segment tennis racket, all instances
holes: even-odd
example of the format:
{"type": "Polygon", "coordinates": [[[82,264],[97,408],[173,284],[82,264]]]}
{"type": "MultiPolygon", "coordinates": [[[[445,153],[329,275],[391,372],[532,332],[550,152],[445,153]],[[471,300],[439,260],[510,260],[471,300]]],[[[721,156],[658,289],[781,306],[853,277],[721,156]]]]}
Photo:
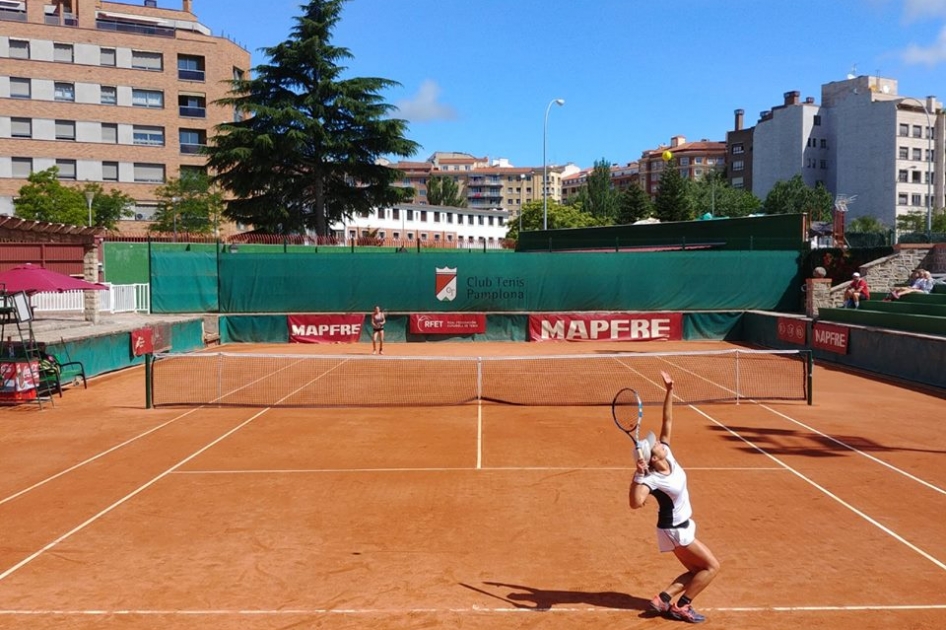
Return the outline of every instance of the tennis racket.
{"type": "Polygon", "coordinates": [[[643,416],[643,403],[636,390],[629,388],[622,388],[614,397],[612,403],[612,413],[615,424],[633,440],[638,460],[644,456],[639,446],[639,431],[643,416]]]}

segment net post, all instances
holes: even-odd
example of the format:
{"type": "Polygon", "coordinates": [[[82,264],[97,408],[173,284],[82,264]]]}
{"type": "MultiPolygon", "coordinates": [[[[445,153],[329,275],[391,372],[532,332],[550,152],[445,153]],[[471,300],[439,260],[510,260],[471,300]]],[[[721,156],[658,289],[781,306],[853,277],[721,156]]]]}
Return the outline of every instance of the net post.
{"type": "Polygon", "coordinates": [[[482,402],[483,398],[483,357],[477,357],[477,402],[482,402]]]}
{"type": "Polygon", "coordinates": [[[740,392],[740,360],[741,354],[739,350],[735,350],[736,355],[735,368],[735,390],[736,388],[735,396],[736,400],[735,401],[737,405],[739,404],[740,392]]]}
{"type": "Polygon", "coordinates": [[[153,409],[152,375],[152,367],[153,353],[147,353],[144,355],[145,373],[145,382],[146,409],[153,409]]]}
{"type": "Polygon", "coordinates": [[[813,350],[806,350],[807,376],[807,403],[809,406],[813,404],[813,350]]]}

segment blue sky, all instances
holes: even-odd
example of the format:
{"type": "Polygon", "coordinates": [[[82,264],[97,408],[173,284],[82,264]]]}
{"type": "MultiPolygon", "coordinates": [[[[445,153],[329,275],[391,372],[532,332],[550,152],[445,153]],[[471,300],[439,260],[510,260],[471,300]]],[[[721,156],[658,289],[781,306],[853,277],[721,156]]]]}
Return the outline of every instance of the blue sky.
{"type": "MultiPolygon", "coordinates": [[[[411,159],[424,160],[435,151],[455,151],[508,160],[515,166],[541,166],[545,137],[549,164],[575,163],[584,169],[601,158],[618,165],[638,159],[642,151],[668,143],[671,136],[722,141],[733,127],[734,109],[745,109],[745,126],[755,125],[760,112],[782,103],[784,92],[797,90],[819,102],[821,84],[845,79],[850,72],[896,78],[900,95],[946,99],[946,0],[606,0],[349,0],[332,41],[351,50],[347,76],[375,76],[397,81],[402,86],[382,93],[410,123],[408,137],[423,146],[411,159]],[[545,109],[555,98],[565,99],[564,107],[552,106],[544,134],[545,109]]],[[[266,61],[260,50],[287,39],[303,0],[193,0],[195,15],[217,35],[226,35],[252,52],[253,66],[266,61]]],[[[173,6],[173,0],[160,0],[159,6],[173,6]]]]}

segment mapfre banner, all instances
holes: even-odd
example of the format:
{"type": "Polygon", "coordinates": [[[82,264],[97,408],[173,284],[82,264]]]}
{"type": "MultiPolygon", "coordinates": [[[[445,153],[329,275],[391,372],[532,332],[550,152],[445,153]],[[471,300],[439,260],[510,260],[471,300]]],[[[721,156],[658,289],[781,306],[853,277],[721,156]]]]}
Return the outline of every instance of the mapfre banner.
{"type": "Polygon", "coordinates": [[[529,315],[529,337],[531,341],[636,341],[659,340],[682,340],[682,313],[580,313],[569,314],[558,313],[529,315]]]}
{"type": "Polygon", "coordinates": [[[346,314],[342,315],[287,315],[290,342],[303,343],[353,343],[359,340],[364,319],[364,314],[346,314]]]}
{"type": "Polygon", "coordinates": [[[486,314],[462,313],[440,313],[438,314],[411,314],[409,318],[410,332],[414,334],[439,334],[448,335],[481,334],[486,332],[486,314]]]}

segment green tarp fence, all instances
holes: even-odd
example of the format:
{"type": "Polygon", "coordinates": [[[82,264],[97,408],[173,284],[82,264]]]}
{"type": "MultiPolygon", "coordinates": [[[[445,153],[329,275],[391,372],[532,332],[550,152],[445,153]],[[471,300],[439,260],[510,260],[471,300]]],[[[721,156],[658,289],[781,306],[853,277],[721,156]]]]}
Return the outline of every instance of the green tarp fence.
{"type": "Polygon", "coordinates": [[[507,312],[596,311],[674,311],[801,310],[801,283],[798,251],[697,251],[691,252],[530,254],[492,257],[448,250],[425,256],[369,253],[340,256],[173,251],[151,252],[152,310],[156,313],[285,313],[370,311],[376,304],[391,312],[507,312]]]}

